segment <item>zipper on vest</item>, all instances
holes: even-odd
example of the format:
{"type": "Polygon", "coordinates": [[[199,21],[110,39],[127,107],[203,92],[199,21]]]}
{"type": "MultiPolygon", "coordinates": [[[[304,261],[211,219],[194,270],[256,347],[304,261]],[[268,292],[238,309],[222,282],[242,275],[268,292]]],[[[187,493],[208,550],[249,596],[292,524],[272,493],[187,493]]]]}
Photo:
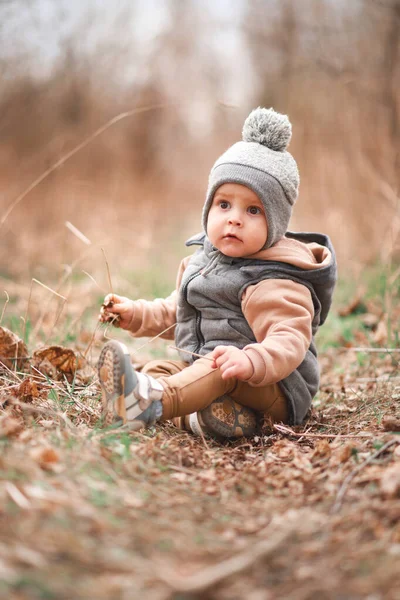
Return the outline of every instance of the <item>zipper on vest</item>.
{"type": "Polygon", "coordinates": [[[195,313],[195,317],[196,335],[198,342],[195,352],[198,353],[202,346],[205,342],[204,338],[201,332],[201,312],[196,309],[193,305],[188,302],[188,286],[197,276],[201,275],[201,270],[192,275],[185,284],[183,288],[183,292],[184,298],[187,304],[192,308],[195,313]]]}

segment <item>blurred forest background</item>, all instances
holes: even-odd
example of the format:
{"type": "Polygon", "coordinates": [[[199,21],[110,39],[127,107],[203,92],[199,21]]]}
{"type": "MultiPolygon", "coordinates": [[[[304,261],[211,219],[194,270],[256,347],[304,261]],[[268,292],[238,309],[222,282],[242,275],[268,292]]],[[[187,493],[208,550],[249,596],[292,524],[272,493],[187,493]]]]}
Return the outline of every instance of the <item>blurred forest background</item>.
{"type": "Polygon", "coordinates": [[[200,216],[209,170],[220,153],[240,138],[244,118],[254,106],[270,106],[289,115],[294,128],[290,149],[298,163],[301,177],[300,195],[290,229],[324,231],[332,237],[342,268],[358,272],[365,264],[398,258],[400,246],[400,0],[203,0],[121,0],[115,4],[102,1],[1,0],[0,5],[0,161],[1,273],[24,277],[76,261],[84,254],[92,272],[105,266],[100,250],[103,246],[115,272],[122,266],[157,264],[172,274],[180,257],[185,256],[184,240],[200,229],[200,216]],[[7,214],[8,210],[29,185],[111,119],[124,112],[143,107],[150,108],[117,121],[51,173],[7,214]],[[88,247],[64,225],[68,220],[92,242],[88,247]]]}

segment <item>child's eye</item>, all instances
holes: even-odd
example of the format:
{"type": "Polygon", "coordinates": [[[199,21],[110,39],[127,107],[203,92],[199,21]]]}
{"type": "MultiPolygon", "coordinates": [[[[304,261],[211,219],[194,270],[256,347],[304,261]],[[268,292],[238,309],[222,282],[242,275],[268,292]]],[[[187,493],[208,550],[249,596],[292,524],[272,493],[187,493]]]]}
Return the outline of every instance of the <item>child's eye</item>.
{"type": "Polygon", "coordinates": [[[261,209],[259,207],[255,206],[251,206],[248,208],[248,212],[253,215],[261,214],[261,209]]]}
{"type": "Polygon", "coordinates": [[[230,206],[229,202],[225,201],[221,201],[220,204],[219,204],[222,209],[228,209],[230,206]]]}

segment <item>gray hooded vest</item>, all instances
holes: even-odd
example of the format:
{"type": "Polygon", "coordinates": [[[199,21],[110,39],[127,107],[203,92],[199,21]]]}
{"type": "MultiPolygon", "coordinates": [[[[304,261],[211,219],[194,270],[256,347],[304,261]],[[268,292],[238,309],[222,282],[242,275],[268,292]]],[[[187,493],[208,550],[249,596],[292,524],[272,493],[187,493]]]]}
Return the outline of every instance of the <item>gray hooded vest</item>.
{"type": "MultiPolygon", "coordinates": [[[[248,286],[256,284],[265,279],[289,279],[306,286],[311,294],[314,307],[314,316],[312,324],[312,341],[303,361],[297,369],[278,384],[288,400],[290,424],[301,424],[319,387],[319,369],[314,338],[319,326],[324,323],[331,305],[333,291],[337,277],[335,254],[329,238],[323,234],[286,232],[286,237],[306,243],[315,242],[328,248],[333,256],[330,264],[320,269],[308,271],[287,263],[256,259],[234,258],[226,256],[213,247],[207,236],[203,233],[191,238],[186,245],[199,245],[200,247],[192,256],[184,272],[177,299],[177,325],[175,333],[175,340],[178,347],[203,355],[209,353],[218,345],[231,345],[241,348],[256,341],[254,334],[246,320],[241,309],[242,295],[248,286]]],[[[182,359],[188,362],[188,354],[182,352],[182,359]]]]}

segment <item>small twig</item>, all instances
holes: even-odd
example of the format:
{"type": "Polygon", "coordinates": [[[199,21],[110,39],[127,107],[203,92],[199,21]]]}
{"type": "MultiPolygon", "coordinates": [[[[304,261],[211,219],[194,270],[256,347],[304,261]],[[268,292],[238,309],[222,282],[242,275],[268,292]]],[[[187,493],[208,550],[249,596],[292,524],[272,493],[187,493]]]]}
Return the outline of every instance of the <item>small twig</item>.
{"type": "Polygon", "coordinates": [[[182,352],[187,353],[200,358],[204,358],[212,362],[214,362],[214,359],[207,356],[202,355],[186,350],[170,345],[169,344],[169,348],[182,352]]]}
{"type": "Polygon", "coordinates": [[[396,376],[384,375],[383,376],[375,377],[371,377],[357,378],[356,381],[358,383],[367,383],[371,382],[388,383],[392,381],[400,380],[400,376],[396,376]]]}
{"type": "Polygon", "coordinates": [[[339,490],[334,504],[331,510],[331,515],[339,511],[348,487],[350,483],[359,472],[363,469],[376,458],[381,454],[386,451],[389,447],[395,444],[400,444],[400,439],[392,439],[385,444],[379,449],[374,453],[367,458],[363,463],[359,465],[346,477],[341,486],[339,490]]]}
{"type": "Polygon", "coordinates": [[[105,252],[103,248],[101,248],[102,253],[103,251],[104,258],[106,265],[108,277],[109,284],[109,288],[112,295],[113,295],[113,288],[112,284],[110,271],[108,262],[106,257],[105,252]]]}
{"type": "Polygon", "coordinates": [[[0,325],[1,325],[7,305],[9,302],[9,296],[6,290],[4,290],[4,292],[6,295],[6,301],[3,308],[0,319],[0,325]]]}
{"type": "Polygon", "coordinates": [[[298,440],[300,443],[303,439],[308,433],[312,428],[313,427],[309,427],[303,435],[301,435],[301,436],[298,440]]]}
{"type": "Polygon", "coordinates": [[[346,348],[346,350],[351,351],[359,352],[384,353],[393,353],[400,352],[400,348],[382,348],[356,347],[352,347],[350,348],[346,348]]]}
{"type": "Polygon", "coordinates": [[[297,433],[288,427],[282,425],[274,424],[273,428],[280,433],[291,435],[299,438],[303,437],[312,438],[329,438],[333,439],[337,438],[342,439],[359,439],[365,437],[371,437],[371,434],[367,433],[362,433],[358,435],[336,434],[314,434],[303,432],[305,433],[297,433]]]}

